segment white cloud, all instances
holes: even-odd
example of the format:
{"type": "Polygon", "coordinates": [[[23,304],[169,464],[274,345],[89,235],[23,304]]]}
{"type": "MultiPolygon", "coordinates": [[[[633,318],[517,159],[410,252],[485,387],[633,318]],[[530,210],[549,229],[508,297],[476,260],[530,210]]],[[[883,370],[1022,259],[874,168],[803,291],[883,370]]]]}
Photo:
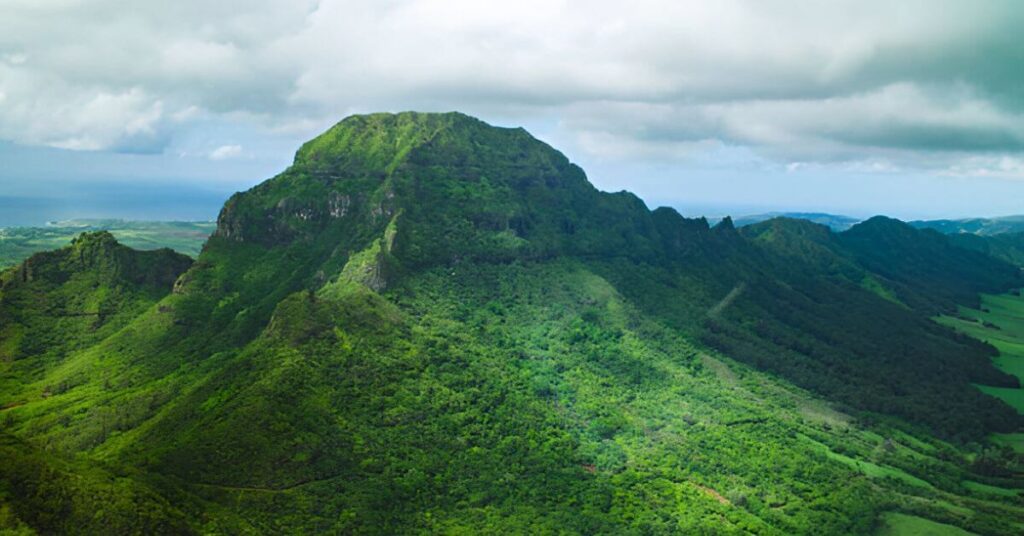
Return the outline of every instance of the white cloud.
{"type": "Polygon", "coordinates": [[[257,0],[242,10],[233,3],[201,1],[57,0],[4,2],[0,14],[0,139],[70,148],[156,151],[193,122],[214,118],[305,137],[350,112],[399,109],[462,110],[515,122],[552,117],[577,140],[581,150],[610,158],[684,158],[741,145],[780,163],[889,162],[896,167],[984,169],[967,163],[970,158],[1018,158],[1024,146],[1024,80],[1013,49],[1024,12],[1016,2],[860,1],[797,4],[779,1],[633,1],[627,6],[608,0],[532,0],[512,3],[462,0],[317,1],[257,0]]]}
{"type": "Polygon", "coordinates": [[[243,151],[242,146],[235,144],[230,145],[224,145],[215,149],[209,153],[209,158],[216,161],[236,158],[242,155],[243,151]]]}
{"type": "Polygon", "coordinates": [[[736,100],[711,103],[660,102],[607,102],[585,103],[567,107],[565,125],[577,134],[578,144],[587,151],[625,159],[647,158],[659,154],[668,158],[688,158],[695,150],[702,151],[719,145],[753,147],[764,156],[782,162],[842,163],[847,171],[889,172],[904,167],[942,171],[978,154],[1019,154],[1024,151],[1024,114],[1002,110],[962,85],[940,88],[923,88],[913,84],[899,83],[860,93],[824,98],[736,100]]]}
{"type": "Polygon", "coordinates": [[[20,53],[10,53],[4,55],[3,58],[4,61],[12,65],[21,65],[27,62],[28,58],[27,55],[20,53]]]}
{"type": "Polygon", "coordinates": [[[0,66],[0,92],[6,96],[0,114],[0,138],[26,143],[81,150],[114,149],[130,152],[155,150],[163,146],[167,132],[163,129],[164,107],[160,99],[137,87],[116,88],[95,88],[90,91],[77,91],[59,78],[36,73],[28,73],[0,66]]]}
{"type": "Polygon", "coordinates": [[[969,157],[952,165],[941,174],[956,177],[987,177],[1017,179],[1024,179],[1024,157],[1002,156],[977,156],[969,157]]]}

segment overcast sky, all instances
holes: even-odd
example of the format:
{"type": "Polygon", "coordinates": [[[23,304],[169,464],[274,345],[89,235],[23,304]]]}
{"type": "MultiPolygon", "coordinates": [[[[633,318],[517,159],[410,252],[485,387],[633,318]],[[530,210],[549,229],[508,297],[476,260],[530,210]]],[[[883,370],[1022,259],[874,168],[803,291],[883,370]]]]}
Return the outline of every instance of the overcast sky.
{"type": "Polygon", "coordinates": [[[375,111],[464,111],[497,125],[524,126],[583,166],[594,183],[605,190],[634,190],[651,205],[672,204],[687,214],[739,214],[778,210],[830,211],[860,216],[884,213],[906,218],[1024,213],[1024,3],[1017,1],[681,1],[510,1],[178,0],[0,0],[0,211],[39,199],[79,198],[81,207],[103,212],[92,200],[119,191],[133,192],[133,214],[146,215],[147,191],[165,202],[153,217],[190,217],[215,210],[225,193],[251,186],[286,167],[298,145],[348,114],[375,111]],[[181,193],[178,210],[167,192],[181,193]]]}

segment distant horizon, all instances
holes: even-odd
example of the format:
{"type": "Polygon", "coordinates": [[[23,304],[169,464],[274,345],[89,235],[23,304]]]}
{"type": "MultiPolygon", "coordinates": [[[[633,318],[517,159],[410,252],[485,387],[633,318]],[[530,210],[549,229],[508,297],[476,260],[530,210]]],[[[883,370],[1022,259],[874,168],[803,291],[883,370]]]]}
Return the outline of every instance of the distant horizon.
{"type": "MultiPolygon", "coordinates": [[[[124,191],[120,196],[110,195],[107,189],[119,189],[123,187],[108,185],[86,197],[92,204],[84,203],[81,189],[68,198],[54,197],[0,196],[0,228],[27,227],[39,227],[77,220],[121,220],[131,222],[215,222],[224,202],[234,193],[243,190],[219,191],[162,186],[153,188],[150,193],[144,188],[132,188],[129,196],[135,204],[123,205],[124,191]]],[[[653,202],[640,196],[649,209],[664,207],[672,208],[687,218],[704,218],[714,222],[730,216],[733,220],[764,216],[803,214],[850,218],[862,221],[875,216],[884,216],[908,222],[917,221],[983,219],[991,220],[1024,216],[1024,212],[993,215],[979,215],[975,214],[940,216],[923,215],[912,216],[876,211],[840,212],[817,208],[784,208],[653,202]]]]}
{"type": "MultiPolygon", "coordinates": [[[[1024,214],[1024,180],[992,176],[970,178],[875,171],[843,171],[809,166],[805,169],[746,168],[742,161],[731,167],[709,162],[666,162],[657,158],[626,163],[585,151],[549,124],[526,124],[526,129],[582,167],[596,188],[605,191],[631,191],[652,208],[669,205],[688,217],[739,217],[774,212],[813,212],[862,218],[881,214],[907,221],[943,219],[993,218],[1024,214]]],[[[0,158],[5,164],[0,171],[0,227],[39,225],[49,220],[82,217],[116,217],[151,220],[215,218],[222,204],[232,193],[249,189],[286,169],[304,138],[292,136],[265,143],[236,158],[199,158],[185,150],[154,153],[125,153],[113,151],[79,151],[50,147],[29,146],[0,140],[0,158]]],[[[487,121],[502,126],[516,126],[513,122],[487,121]]]]}
{"type": "Polygon", "coordinates": [[[46,197],[0,196],[0,227],[40,227],[52,222],[72,220],[85,220],[116,219],[130,221],[215,221],[221,207],[230,194],[198,190],[184,191],[180,190],[154,189],[152,193],[136,191],[126,195],[108,197],[104,195],[110,191],[97,191],[95,195],[85,197],[79,192],[75,192],[72,197],[46,197]],[[132,203],[124,204],[124,197],[130,198],[132,203]]]}

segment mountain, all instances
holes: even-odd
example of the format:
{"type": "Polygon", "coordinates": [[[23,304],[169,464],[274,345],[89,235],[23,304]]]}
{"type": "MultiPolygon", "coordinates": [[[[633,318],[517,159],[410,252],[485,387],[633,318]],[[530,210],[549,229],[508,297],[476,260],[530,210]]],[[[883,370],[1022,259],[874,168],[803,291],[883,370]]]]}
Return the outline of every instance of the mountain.
{"type": "Polygon", "coordinates": [[[945,234],[972,234],[986,236],[992,236],[1007,233],[1017,233],[1024,232],[1024,216],[1008,216],[997,218],[974,218],[951,220],[922,220],[909,222],[909,224],[917,228],[924,228],[933,229],[945,234]]]}
{"type": "MultiPolygon", "coordinates": [[[[55,382],[48,381],[67,355],[90,348],[119,332],[170,292],[174,281],[192,264],[192,259],[169,250],[135,251],[117,243],[112,235],[103,231],[84,233],[60,250],[35,254],[15,268],[0,273],[0,359],[3,424],[0,428],[0,458],[4,459],[2,474],[3,496],[0,500],[0,527],[17,534],[34,532],[98,533],[110,530],[116,533],[189,530],[180,513],[146,485],[108,471],[95,463],[78,463],[48,454],[48,440],[30,444],[10,434],[13,413],[24,405],[45,406],[45,400],[83,396],[67,394],[86,380],[81,369],[55,382]],[[19,507],[27,509],[32,528],[10,511],[8,494],[16,494],[19,507]],[[103,517],[105,508],[112,513],[103,517]]],[[[92,403],[87,394],[83,405],[59,415],[42,414],[41,418],[62,426],[83,412],[104,414],[106,409],[92,403]]],[[[101,377],[96,377],[106,390],[113,388],[101,377]]],[[[109,434],[106,416],[100,426],[109,434]]],[[[102,358],[96,358],[97,370],[102,370],[102,358]]]]}
{"type": "Polygon", "coordinates": [[[1015,232],[984,236],[967,233],[949,235],[950,242],[962,248],[974,250],[1019,266],[1024,266],[1024,232],[1015,232]]]}
{"type": "MultiPolygon", "coordinates": [[[[976,429],[977,422],[961,421],[957,416],[997,415],[981,408],[986,405],[978,399],[976,409],[959,409],[952,406],[975,405],[976,391],[962,387],[966,382],[1015,386],[1018,380],[993,370],[986,355],[994,354],[993,350],[935,328],[930,316],[956,310],[957,299],[976,306],[977,292],[998,292],[1021,284],[1017,267],[952,246],[896,221],[876,218],[838,234],[821,225],[794,219],[775,219],[742,229],[755,245],[774,254],[758,262],[765,275],[746,277],[747,300],[732,308],[733,322],[713,322],[702,338],[715,348],[759,368],[781,374],[797,384],[860,409],[893,414],[929,425],[933,431],[948,436],[977,436],[994,423],[976,429]],[[975,294],[967,294],[964,288],[975,288],[975,294]]],[[[1006,426],[1015,419],[1005,412],[1006,426]]]]}
{"type": "Polygon", "coordinates": [[[192,259],[167,249],[141,252],[122,246],[107,232],[82,233],[67,247],[51,252],[35,254],[17,267],[0,275],[0,318],[4,319],[0,331],[0,360],[7,362],[28,357],[56,356],[99,341],[115,332],[167,294],[176,278],[191,265],[192,259]]]}
{"type": "Polygon", "coordinates": [[[32,254],[65,246],[78,235],[84,232],[108,231],[124,244],[132,248],[149,250],[167,248],[195,257],[205,241],[215,228],[214,222],[174,222],[107,220],[71,220],[50,223],[43,227],[16,227],[0,228],[0,269],[7,268],[27,259],[32,254]]]}
{"type": "Polygon", "coordinates": [[[953,220],[911,221],[909,225],[922,229],[932,229],[949,236],[950,242],[960,247],[977,251],[1006,261],[1024,267],[1024,216],[1010,216],[999,218],[980,218],[953,220]]]}
{"type": "Polygon", "coordinates": [[[957,304],[977,306],[979,292],[997,293],[1020,284],[1020,269],[1010,263],[998,260],[980,252],[958,247],[955,241],[932,230],[920,231],[903,222],[879,216],[870,219],[840,235],[844,244],[867,269],[882,275],[904,287],[917,287],[920,298],[905,296],[919,308],[933,308],[936,312],[953,311],[957,304]]]}
{"type": "MultiPolygon", "coordinates": [[[[949,246],[926,232],[884,222],[838,235],[810,222],[780,219],[740,229],[728,218],[713,226],[664,207],[651,211],[633,194],[600,192],[565,156],[520,129],[497,128],[465,115],[402,113],[348,117],[299,149],[293,165],[279,175],[226,201],[213,234],[194,263],[109,261],[155,254],[127,253],[107,235],[85,235],[74,245],[4,272],[5,282],[25,272],[66,274],[36,289],[43,303],[67,303],[75,296],[141,296],[131,309],[116,307],[109,324],[41,345],[21,345],[22,328],[0,332],[0,348],[18,348],[0,361],[0,451],[14,464],[0,464],[0,528],[42,532],[183,533],[342,533],[867,534],[898,512],[987,534],[1016,534],[1024,525],[1020,457],[989,439],[992,433],[1019,433],[1024,422],[1012,408],[973,385],[1018,388],[1018,379],[991,366],[997,349],[931,321],[937,310],[976,303],[968,291],[1003,292],[1022,286],[1018,269],[979,253],[949,246]],[[914,248],[911,260],[890,269],[881,254],[897,262],[902,247],[914,248]]],[[[46,306],[37,315],[40,332],[60,323],[46,306]]],[[[2,326],[20,313],[0,308],[2,326]]]]}
{"type": "Polygon", "coordinates": [[[779,218],[785,218],[805,220],[827,226],[834,231],[843,231],[860,222],[860,219],[847,216],[822,213],[788,212],[770,212],[768,213],[744,216],[735,219],[735,225],[739,228],[769,220],[779,218]]]}

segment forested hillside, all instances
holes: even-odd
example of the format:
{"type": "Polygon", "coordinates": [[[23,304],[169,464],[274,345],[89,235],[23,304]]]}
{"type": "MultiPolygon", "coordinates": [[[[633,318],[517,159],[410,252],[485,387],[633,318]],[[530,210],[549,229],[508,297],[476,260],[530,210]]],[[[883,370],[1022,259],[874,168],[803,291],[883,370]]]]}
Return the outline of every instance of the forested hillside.
{"type": "Polygon", "coordinates": [[[34,257],[3,273],[0,291],[0,449],[8,463],[0,464],[0,528],[39,533],[177,533],[872,534],[894,520],[940,523],[982,534],[1019,534],[1024,528],[1022,458],[990,435],[1021,433],[1024,420],[1012,407],[975,386],[1020,387],[1018,378],[993,366],[997,348],[932,321],[936,314],[979,305],[978,293],[1012,292],[1024,285],[1019,267],[893,220],[873,219],[838,234],[811,222],[777,219],[737,229],[728,218],[713,227],[664,207],[651,211],[633,194],[600,192],[565,156],[520,129],[496,128],[464,115],[402,113],[349,117],[302,147],[283,173],[226,201],[214,233],[195,262],[169,252],[134,253],[104,234],[86,234],[64,249],[34,257]]]}
{"type": "Polygon", "coordinates": [[[991,236],[982,236],[971,234],[964,234],[950,235],[949,240],[954,244],[963,248],[975,250],[1020,266],[1024,266],[1024,233],[1007,233],[991,236]]]}

